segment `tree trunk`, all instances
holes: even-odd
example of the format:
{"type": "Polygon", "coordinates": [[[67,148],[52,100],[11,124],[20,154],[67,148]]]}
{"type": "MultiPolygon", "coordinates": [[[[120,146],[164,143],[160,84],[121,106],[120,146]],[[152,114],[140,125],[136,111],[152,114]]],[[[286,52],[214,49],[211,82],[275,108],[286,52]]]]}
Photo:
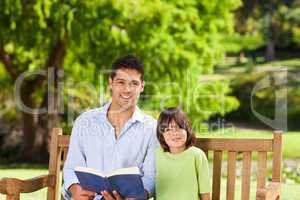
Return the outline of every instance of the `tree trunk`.
{"type": "MultiPolygon", "coordinates": [[[[21,150],[19,155],[18,158],[19,161],[32,161],[33,157],[34,148],[34,144],[36,136],[36,117],[34,114],[30,113],[23,109],[21,110],[22,116],[22,121],[23,141],[21,146],[21,150]]],[[[29,108],[34,108],[35,106],[35,102],[32,96],[33,91],[30,84],[26,81],[20,91],[21,93],[21,100],[23,104],[29,108]]]]}
{"type": "Polygon", "coordinates": [[[265,56],[267,61],[273,61],[275,58],[275,43],[273,39],[272,38],[268,38],[266,50],[266,56],[265,56]]]}
{"type": "MultiPolygon", "coordinates": [[[[42,106],[38,106],[36,100],[33,96],[37,88],[43,88],[46,77],[39,76],[33,79],[25,80],[22,84],[20,94],[15,95],[20,95],[22,103],[28,108],[33,109],[37,107],[47,107],[48,112],[39,116],[38,115],[23,109],[21,110],[22,118],[22,123],[23,139],[20,152],[17,157],[18,161],[23,161],[27,162],[36,161],[48,161],[48,146],[49,136],[53,127],[57,126],[59,121],[58,104],[58,100],[59,94],[57,90],[58,88],[58,69],[63,69],[63,63],[66,51],[68,35],[65,34],[64,38],[58,40],[52,48],[45,66],[45,70],[54,69],[53,77],[47,77],[52,78],[53,82],[48,83],[48,90],[45,90],[45,94],[42,106]],[[53,98],[48,99],[49,95],[53,98]],[[54,92],[50,95],[49,92],[54,92]]],[[[2,44],[0,44],[0,59],[11,78],[14,82],[21,73],[13,65],[12,59],[9,54],[5,52],[2,44]]]]}
{"type": "Polygon", "coordinates": [[[275,55],[276,37],[276,23],[274,18],[276,2],[278,0],[270,0],[268,6],[269,18],[269,24],[267,30],[267,44],[266,48],[265,57],[267,61],[271,61],[275,59],[275,55]]]}

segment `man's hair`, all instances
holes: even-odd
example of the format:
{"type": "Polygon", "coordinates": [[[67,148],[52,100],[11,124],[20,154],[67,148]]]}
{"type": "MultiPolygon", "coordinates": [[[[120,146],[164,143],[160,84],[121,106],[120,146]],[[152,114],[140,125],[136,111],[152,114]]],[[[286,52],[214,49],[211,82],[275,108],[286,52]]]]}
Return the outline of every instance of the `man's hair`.
{"type": "Polygon", "coordinates": [[[192,127],[186,114],[178,108],[174,107],[170,107],[161,112],[161,113],[158,119],[157,126],[157,137],[159,141],[161,146],[164,150],[165,151],[169,152],[170,150],[168,146],[165,141],[163,134],[165,133],[165,129],[169,127],[169,124],[173,121],[181,128],[187,131],[187,139],[185,144],[186,148],[187,148],[194,145],[196,139],[194,134],[192,130],[192,127]]]}
{"type": "Polygon", "coordinates": [[[144,80],[144,66],[143,64],[136,56],[129,54],[115,60],[112,65],[112,71],[110,76],[113,80],[116,75],[116,71],[119,69],[133,69],[137,71],[141,74],[141,80],[144,80]]]}

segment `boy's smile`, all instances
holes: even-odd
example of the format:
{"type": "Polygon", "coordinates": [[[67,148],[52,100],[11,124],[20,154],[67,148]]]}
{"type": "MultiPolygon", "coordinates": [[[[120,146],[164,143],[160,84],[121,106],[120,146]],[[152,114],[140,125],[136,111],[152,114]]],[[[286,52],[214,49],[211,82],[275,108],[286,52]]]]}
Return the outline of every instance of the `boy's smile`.
{"type": "Polygon", "coordinates": [[[163,135],[166,143],[167,144],[169,148],[171,153],[179,153],[185,150],[186,146],[187,137],[187,133],[185,129],[180,128],[176,123],[177,122],[172,121],[169,125],[169,128],[166,128],[166,129],[163,135]]]}

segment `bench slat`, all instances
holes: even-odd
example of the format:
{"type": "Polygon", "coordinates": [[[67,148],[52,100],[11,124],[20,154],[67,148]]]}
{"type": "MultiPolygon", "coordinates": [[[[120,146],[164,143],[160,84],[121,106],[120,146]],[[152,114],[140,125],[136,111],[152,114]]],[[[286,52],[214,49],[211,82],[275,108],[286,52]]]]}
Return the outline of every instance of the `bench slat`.
{"type": "Polygon", "coordinates": [[[243,152],[243,156],[242,171],[242,190],[241,199],[244,200],[249,200],[250,196],[250,188],[251,170],[251,151],[247,151],[249,152],[243,152]]]}
{"type": "Polygon", "coordinates": [[[67,157],[68,149],[68,147],[64,147],[63,150],[62,154],[63,153],[62,163],[64,163],[67,157]]]}
{"type": "Polygon", "coordinates": [[[213,189],[212,200],[220,200],[220,193],[221,175],[222,157],[222,151],[214,151],[213,158],[213,189]]]}
{"type": "Polygon", "coordinates": [[[70,136],[68,135],[59,135],[58,138],[58,147],[62,147],[62,148],[70,146],[69,145],[70,136]]]}
{"type": "Polygon", "coordinates": [[[230,151],[229,153],[228,151],[227,172],[227,184],[226,199],[229,200],[234,200],[235,189],[236,171],[236,152],[232,151],[230,151]]]}
{"type": "Polygon", "coordinates": [[[258,152],[258,156],[257,161],[258,161],[257,166],[257,189],[262,188],[264,188],[266,184],[266,180],[267,164],[267,152],[258,152]]]}
{"type": "Polygon", "coordinates": [[[272,181],[275,182],[281,182],[281,169],[282,151],[282,133],[281,131],[277,131],[272,135],[274,135],[273,146],[274,151],[273,154],[272,174],[272,181]]]}
{"type": "Polygon", "coordinates": [[[217,138],[219,139],[213,138],[215,139],[209,138],[197,138],[196,145],[200,148],[204,150],[221,151],[272,151],[273,149],[273,140],[271,139],[235,139],[217,138]]]}

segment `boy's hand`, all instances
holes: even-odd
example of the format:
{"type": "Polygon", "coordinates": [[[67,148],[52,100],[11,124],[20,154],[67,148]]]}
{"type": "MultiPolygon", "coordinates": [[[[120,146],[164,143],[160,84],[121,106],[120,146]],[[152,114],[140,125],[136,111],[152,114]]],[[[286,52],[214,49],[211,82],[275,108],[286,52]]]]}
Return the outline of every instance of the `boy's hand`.
{"type": "Polygon", "coordinates": [[[73,199],[76,200],[89,200],[94,198],[96,194],[96,193],[86,190],[82,189],[82,187],[78,184],[74,184],[69,187],[69,191],[71,192],[72,196],[73,199]]]}
{"type": "Polygon", "coordinates": [[[138,200],[134,198],[122,198],[120,194],[118,192],[114,191],[113,192],[113,197],[111,196],[109,192],[105,191],[101,192],[101,194],[104,198],[106,200],[138,200]]]}

